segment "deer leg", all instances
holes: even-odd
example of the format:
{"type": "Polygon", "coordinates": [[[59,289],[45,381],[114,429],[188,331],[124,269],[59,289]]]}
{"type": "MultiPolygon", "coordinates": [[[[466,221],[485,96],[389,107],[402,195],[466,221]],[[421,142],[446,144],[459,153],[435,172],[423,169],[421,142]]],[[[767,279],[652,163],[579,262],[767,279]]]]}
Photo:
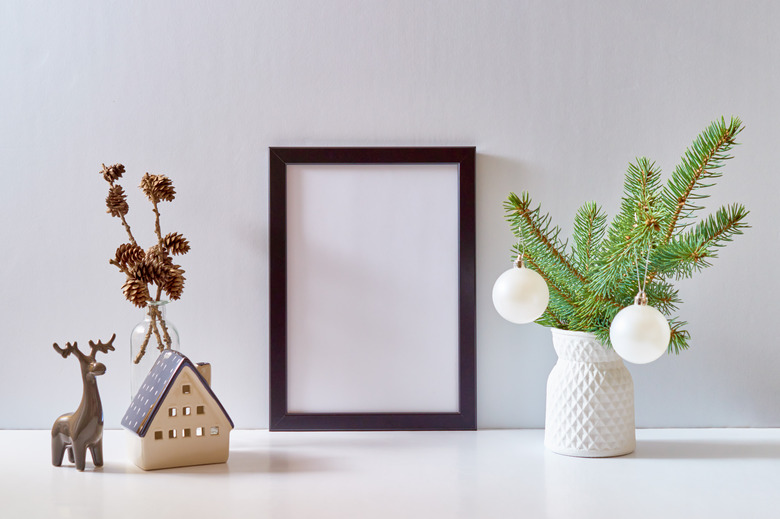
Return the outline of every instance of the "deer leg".
{"type": "Polygon", "coordinates": [[[102,440],[101,438],[94,444],[89,447],[93,462],[95,467],[99,467],[103,466],[102,440]]]}
{"type": "Polygon", "coordinates": [[[68,445],[66,446],[66,450],[68,457],[69,461],[72,463],[74,463],[74,456],[73,452],[72,445],[68,445]]]}
{"type": "Polygon", "coordinates": [[[59,434],[52,435],[52,464],[57,467],[61,466],[65,449],[66,447],[59,434]]]}
{"type": "Polygon", "coordinates": [[[85,469],[86,459],[86,446],[82,442],[74,441],[72,446],[75,464],[78,471],[82,471],[85,469]]]}
{"type": "Polygon", "coordinates": [[[70,429],[69,420],[73,413],[69,413],[59,416],[53,426],[51,431],[52,441],[52,462],[54,466],[61,466],[64,452],[67,448],[70,461],[73,462],[72,453],[70,450],[71,437],[70,439],[70,429]]]}

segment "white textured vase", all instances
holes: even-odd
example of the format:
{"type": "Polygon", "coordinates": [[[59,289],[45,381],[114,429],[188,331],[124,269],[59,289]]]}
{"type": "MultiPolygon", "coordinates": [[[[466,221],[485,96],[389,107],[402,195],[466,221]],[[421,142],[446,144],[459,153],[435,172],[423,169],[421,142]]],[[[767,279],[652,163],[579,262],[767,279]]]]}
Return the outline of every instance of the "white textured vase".
{"type": "Polygon", "coordinates": [[[633,452],[636,446],[635,431],[633,382],[630,373],[614,350],[605,348],[593,334],[568,330],[552,329],[553,344],[559,359],[548,377],[545,432],[545,446],[552,451],[563,455],[587,457],[604,457],[624,455],[633,452]]]}

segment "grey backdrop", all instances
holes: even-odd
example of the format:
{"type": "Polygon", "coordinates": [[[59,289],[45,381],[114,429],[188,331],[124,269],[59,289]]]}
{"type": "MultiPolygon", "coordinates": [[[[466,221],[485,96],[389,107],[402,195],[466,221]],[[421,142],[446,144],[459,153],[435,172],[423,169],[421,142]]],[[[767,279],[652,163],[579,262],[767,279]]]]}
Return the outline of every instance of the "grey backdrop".
{"type": "Polygon", "coordinates": [[[524,1],[247,1],[0,2],[0,258],[0,340],[0,428],[48,428],[59,413],[75,409],[81,391],[75,361],[58,358],[50,343],[120,335],[119,350],[104,358],[109,373],[100,379],[108,427],[117,427],[129,396],[129,331],[142,314],[121,297],[122,277],[107,261],[124,237],[119,221],[105,214],[105,183],[98,174],[101,163],[124,162],[133,228],[147,247],[152,233],[152,212],[135,187],[145,171],[172,176],[178,200],[162,207],[163,230],[184,232],[194,249],[181,260],[188,277],[183,298],[168,309],[188,356],[214,363],[214,387],[240,428],[267,427],[267,214],[268,146],[293,145],[477,145],[478,318],[479,427],[543,427],[545,380],[555,360],[548,331],[536,325],[517,326],[501,320],[491,307],[491,283],[509,265],[511,238],[500,206],[509,191],[528,190],[569,234],[575,209],[587,199],[599,200],[614,215],[627,163],[642,154],[654,159],[668,175],[691,140],[716,116],[737,114],[748,128],[710,202],[741,201],[751,210],[752,229],[722,253],[715,267],[681,286],[683,319],[689,321],[693,348],[684,354],[632,369],[639,427],[695,426],[780,426],[778,347],[773,332],[776,316],[778,238],[776,157],[780,134],[780,33],[776,30],[780,3],[725,1],[590,2],[524,1]]]}

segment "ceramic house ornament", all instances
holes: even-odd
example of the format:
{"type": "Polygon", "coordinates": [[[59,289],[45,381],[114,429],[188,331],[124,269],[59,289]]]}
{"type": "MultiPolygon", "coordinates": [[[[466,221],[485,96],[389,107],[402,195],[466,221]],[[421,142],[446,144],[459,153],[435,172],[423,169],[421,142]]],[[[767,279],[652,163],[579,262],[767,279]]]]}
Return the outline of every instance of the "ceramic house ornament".
{"type": "Polygon", "coordinates": [[[210,386],[210,366],[202,364],[196,365],[178,351],[166,349],[159,357],[135,396],[121,422],[128,431],[131,459],[140,469],[149,470],[226,462],[229,454],[229,433],[235,426],[210,386]]]}

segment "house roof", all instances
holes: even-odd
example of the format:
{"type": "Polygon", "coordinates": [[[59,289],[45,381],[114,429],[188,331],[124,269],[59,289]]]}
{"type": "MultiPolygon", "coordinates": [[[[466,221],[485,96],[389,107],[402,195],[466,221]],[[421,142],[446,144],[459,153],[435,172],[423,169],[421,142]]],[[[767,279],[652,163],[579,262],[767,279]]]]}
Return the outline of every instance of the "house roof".
{"type": "Polygon", "coordinates": [[[121,422],[122,426],[141,437],[145,436],[153,420],[177,378],[185,367],[189,367],[205,389],[213,398],[232,427],[235,426],[219,400],[210,387],[206,380],[201,376],[196,367],[188,358],[179,352],[171,349],[167,349],[161,353],[128,408],[121,422]]]}

